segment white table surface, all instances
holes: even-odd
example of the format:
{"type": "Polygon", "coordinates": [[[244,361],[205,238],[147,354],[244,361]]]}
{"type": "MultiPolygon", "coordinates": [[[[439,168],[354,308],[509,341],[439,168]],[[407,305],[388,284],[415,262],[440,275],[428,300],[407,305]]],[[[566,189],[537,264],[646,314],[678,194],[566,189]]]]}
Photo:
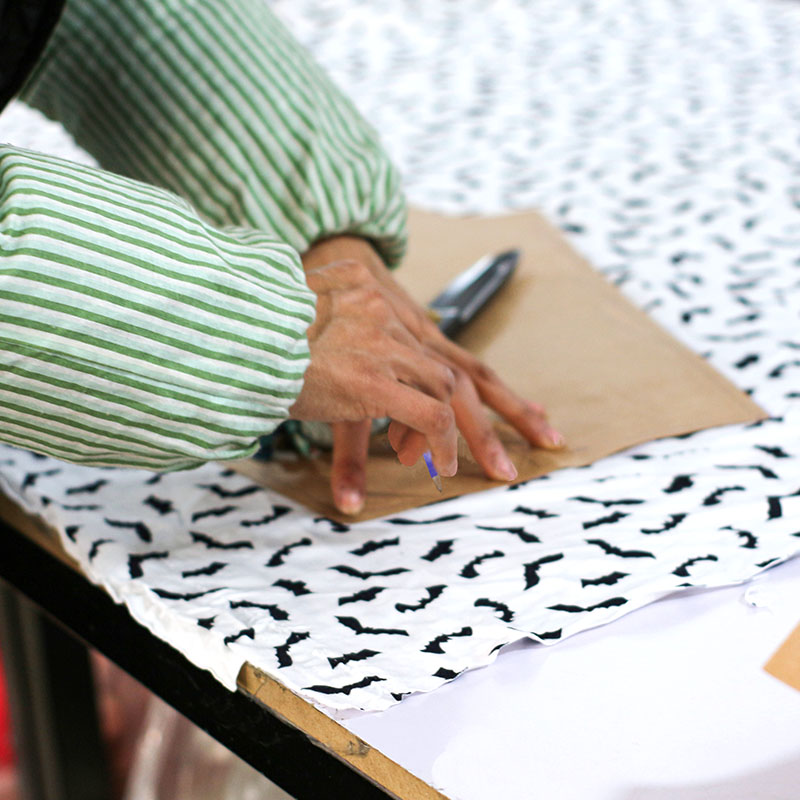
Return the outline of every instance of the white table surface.
{"type": "Polygon", "coordinates": [[[506,649],[491,667],[470,671],[432,694],[414,696],[384,712],[351,717],[342,724],[454,800],[528,799],[591,800],[759,800],[796,800],[800,795],[800,693],[763,671],[763,665],[800,620],[800,557],[768,571],[748,584],[673,596],[628,615],[609,626],[582,633],[551,648],[520,643],[506,649]]]}
{"type": "MultiPolygon", "coordinates": [[[[321,63],[334,73],[382,133],[408,179],[410,197],[417,202],[455,212],[539,206],[558,223],[573,228],[574,243],[611,277],[625,278],[624,291],[699,352],[714,349],[712,361],[744,387],[754,387],[781,412],[784,392],[764,377],[776,363],[778,334],[757,345],[760,359],[744,374],[731,365],[748,351],[706,340],[725,319],[728,301],[700,289],[683,301],[671,290],[673,253],[685,252],[727,265],[732,258],[713,235],[735,236],[737,257],[772,252],[772,260],[730,267],[756,279],[751,301],[769,315],[795,313],[797,244],[794,193],[798,121],[796,82],[800,35],[799,5],[787,2],[672,3],[667,1],[560,4],[493,1],[491,16],[479,0],[454,4],[291,2],[276,2],[321,63]],[[681,314],[711,302],[719,303],[719,320],[701,315],[679,324],[681,314]],[[643,210],[626,204],[644,193],[651,204],[643,210]],[[656,169],[637,184],[640,164],[656,169]],[[472,108],[487,110],[486,119],[469,116],[472,108]],[[685,86],[699,103],[689,109],[685,86]],[[760,178],[757,192],[745,179],[760,178]]],[[[666,599],[550,648],[519,645],[507,649],[491,667],[469,672],[431,694],[414,696],[382,713],[351,715],[343,724],[454,800],[541,798],[600,800],[800,799],[800,694],[763,672],[762,666],[800,619],[800,558],[747,585],[666,599]],[[762,605],[756,608],[742,600],[746,592],[762,605]]],[[[38,121],[29,130],[8,116],[3,136],[17,144],[72,157],[72,145],[53,146],[51,130],[38,121]]],[[[756,488],[759,475],[737,474],[737,481],[756,488]]]]}

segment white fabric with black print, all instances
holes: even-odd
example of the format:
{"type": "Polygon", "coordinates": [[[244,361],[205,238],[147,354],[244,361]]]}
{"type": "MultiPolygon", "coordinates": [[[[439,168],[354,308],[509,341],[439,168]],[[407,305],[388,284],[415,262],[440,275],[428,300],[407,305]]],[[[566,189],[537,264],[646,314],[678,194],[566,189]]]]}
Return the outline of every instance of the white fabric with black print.
{"type": "MultiPolygon", "coordinates": [[[[527,636],[551,644],[681,589],[741,582],[800,551],[800,94],[800,5],[780,0],[711,4],[656,1],[558,4],[504,0],[444,4],[281,1],[275,7],[375,124],[405,175],[411,202],[449,212],[491,212],[538,206],[621,291],[768,409],[770,420],[654,442],[586,467],[349,527],[320,517],[216,464],[173,475],[75,467],[7,447],[0,449],[2,488],[60,529],[69,552],[141,621],[231,688],[245,659],[317,702],[334,708],[382,709],[411,692],[432,690],[467,669],[491,662],[502,645],[527,636]]],[[[3,137],[22,145],[32,118],[15,106],[0,121],[3,137]]],[[[66,152],[70,145],[53,135],[49,152],[66,152]]]]}

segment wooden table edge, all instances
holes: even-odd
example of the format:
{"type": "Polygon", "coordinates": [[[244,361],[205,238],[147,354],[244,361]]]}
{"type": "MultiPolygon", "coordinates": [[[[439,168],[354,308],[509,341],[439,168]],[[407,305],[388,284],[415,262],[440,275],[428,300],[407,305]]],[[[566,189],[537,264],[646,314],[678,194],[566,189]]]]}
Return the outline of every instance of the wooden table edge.
{"type": "MultiPolygon", "coordinates": [[[[284,724],[298,730],[316,747],[347,766],[389,796],[398,800],[448,800],[445,796],[389,758],[274,678],[246,662],[240,670],[237,681],[238,693],[265,709],[284,724]]],[[[101,588],[90,582],[77,563],[62,546],[58,532],[39,516],[26,511],[4,493],[0,491],[0,520],[70,569],[112,602],[112,598],[101,588]]],[[[220,684],[219,689],[230,692],[220,684]]]]}

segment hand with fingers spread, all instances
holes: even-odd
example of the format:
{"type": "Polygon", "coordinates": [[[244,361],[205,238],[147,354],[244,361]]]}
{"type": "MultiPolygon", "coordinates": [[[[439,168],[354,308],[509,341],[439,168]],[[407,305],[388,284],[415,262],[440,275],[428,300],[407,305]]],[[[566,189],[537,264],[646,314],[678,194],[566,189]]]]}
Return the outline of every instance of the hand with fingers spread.
{"type": "MultiPolygon", "coordinates": [[[[422,308],[401,287],[366,240],[350,236],[339,236],[317,243],[302,257],[309,285],[318,295],[318,319],[310,333],[312,362],[305,376],[306,385],[312,379],[311,394],[319,382],[315,368],[321,369],[340,382],[329,398],[332,406],[334,396],[350,394],[352,399],[336,401],[349,409],[347,414],[336,417],[304,416],[333,422],[333,456],[331,486],[335,505],[344,513],[358,513],[365,499],[365,469],[371,418],[390,415],[389,440],[403,465],[413,465],[427,448],[432,450],[437,468],[445,477],[455,473],[455,457],[449,448],[458,427],[473,455],[489,478],[510,481],[518,475],[497,435],[483,406],[493,409],[534,446],[556,450],[564,444],[561,435],[548,424],[544,409],[515,395],[490,368],[443,335],[422,308]],[[336,367],[314,363],[323,351],[314,339],[321,335],[316,328],[324,319],[348,309],[350,301],[359,306],[348,317],[351,326],[363,327],[360,333],[350,330],[360,345],[352,365],[353,373],[332,374],[336,367]],[[381,388],[380,401],[357,393],[370,369],[377,369],[372,381],[381,388]],[[380,367],[372,366],[362,350],[367,337],[374,337],[371,356],[388,358],[380,367]],[[439,432],[439,438],[432,437],[418,422],[410,421],[409,411],[425,412],[428,428],[439,432]],[[402,406],[405,418],[389,411],[388,397],[395,392],[394,407],[402,406]],[[446,428],[442,405],[448,408],[452,427],[446,428]],[[366,295],[374,307],[365,315],[366,295]],[[331,289],[341,278],[347,285],[331,289]],[[382,338],[377,332],[384,323],[386,327],[382,338]],[[417,361],[413,374],[408,359],[417,361]],[[433,426],[433,415],[443,415],[433,426]],[[382,413],[372,413],[380,406],[382,413]]],[[[351,361],[348,352],[338,352],[338,363],[351,361]]],[[[331,345],[337,339],[329,333],[331,345]]],[[[297,402],[302,402],[305,386],[297,402]]]]}

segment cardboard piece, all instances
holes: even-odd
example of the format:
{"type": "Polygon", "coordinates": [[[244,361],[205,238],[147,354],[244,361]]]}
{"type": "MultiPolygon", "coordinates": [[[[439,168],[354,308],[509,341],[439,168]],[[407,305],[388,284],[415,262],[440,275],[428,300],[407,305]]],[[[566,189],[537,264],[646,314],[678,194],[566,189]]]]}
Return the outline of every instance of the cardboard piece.
{"type": "Polygon", "coordinates": [[[767,672],[800,692],[800,625],[798,625],[767,663],[764,668],[767,672]]]}
{"type": "MultiPolygon", "coordinates": [[[[514,277],[459,337],[459,343],[482,358],[518,393],[547,407],[552,424],[567,438],[567,448],[556,453],[533,449],[502,421],[496,426],[523,481],[564,467],[585,465],[612,453],[654,439],[727,424],[752,422],[766,417],[765,412],[702,359],[672,337],[629,301],[569,246],[558,231],[534,211],[497,217],[456,218],[415,210],[410,217],[410,250],[397,277],[420,303],[428,303],[454,276],[485,254],[519,246],[523,254],[514,277]]],[[[443,496],[435,490],[422,460],[412,469],[400,466],[384,435],[373,437],[368,466],[368,496],[364,510],[356,517],[342,517],[331,503],[329,485],[330,461],[328,453],[307,461],[290,454],[271,462],[242,461],[233,465],[238,471],[326,516],[345,521],[358,521],[397,513],[406,509],[502,484],[487,480],[463,446],[458,475],[444,481],[443,496]]]]}

